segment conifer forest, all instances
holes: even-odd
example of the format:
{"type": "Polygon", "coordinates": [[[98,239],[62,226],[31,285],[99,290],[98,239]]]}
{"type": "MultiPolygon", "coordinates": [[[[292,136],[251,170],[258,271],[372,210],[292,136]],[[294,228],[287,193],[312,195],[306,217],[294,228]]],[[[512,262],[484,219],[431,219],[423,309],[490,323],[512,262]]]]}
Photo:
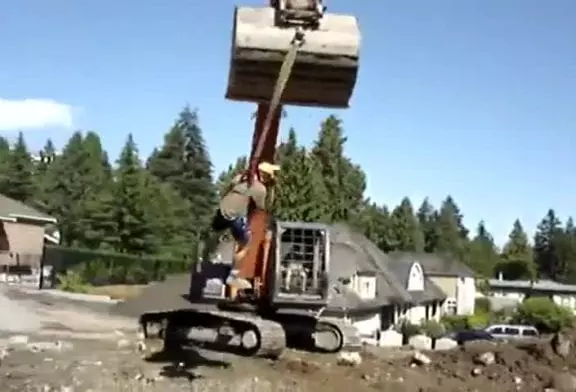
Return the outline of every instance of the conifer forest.
{"type": "MultiPolygon", "coordinates": [[[[219,192],[235,174],[246,168],[247,158],[242,155],[222,173],[214,173],[209,152],[204,140],[197,112],[185,107],[164,137],[163,143],[143,162],[139,156],[137,142],[130,134],[118,158],[108,156],[96,132],[75,132],[65,146],[55,147],[49,139],[38,159],[33,159],[22,132],[14,144],[0,137],[0,192],[57,218],[62,247],[110,254],[182,260],[189,264],[198,259],[199,249],[204,249],[211,236],[209,225],[217,204],[219,192]]],[[[345,222],[363,233],[384,251],[440,252],[460,259],[483,277],[493,277],[501,272],[507,279],[549,278],[576,285],[576,231],[572,217],[558,217],[553,209],[545,210],[534,239],[528,236],[519,220],[511,222],[508,242],[499,250],[482,221],[474,227],[464,227],[458,203],[449,194],[440,205],[433,205],[427,200],[403,199],[399,205],[376,204],[366,197],[366,173],[347,156],[344,125],[336,116],[330,116],[322,122],[312,148],[306,148],[299,144],[296,130],[291,129],[288,138],[279,146],[277,159],[283,168],[274,194],[273,211],[278,219],[327,222],[345,222]]]]}

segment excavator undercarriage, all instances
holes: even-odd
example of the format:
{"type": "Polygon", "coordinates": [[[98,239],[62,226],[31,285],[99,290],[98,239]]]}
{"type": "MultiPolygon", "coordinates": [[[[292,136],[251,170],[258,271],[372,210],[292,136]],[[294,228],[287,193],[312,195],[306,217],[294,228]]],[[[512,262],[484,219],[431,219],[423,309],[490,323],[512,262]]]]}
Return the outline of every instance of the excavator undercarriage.
{"type": "MultiPolygon", "coordinates": [[[[186,297],[190,303],[190,307],[143,314],[139,319],[146,338],[162,338],[166,348],[174,350],[189,344],[203,344],[214,349],[231,351],[245,355],[265,357],[278,357],[287,346],[291,347],[324,352],[337,352],[343,349],[354,350],[361,348],[361,342],[354,327],[340,318],[322,316],[323,311],[329,306],[330,235],[328,226],[314,223],[276,222],[273,229],[273,239],[269,255],[268,295],[257,303],[251,301],[230,299],[224,282],[232,266],[227,263],[208,261],[198,264],[192,274],[190,289],[186,297]]],[[[213,260],[219,260],[229,258],[218,254],[218,249],[213,260]]]]}

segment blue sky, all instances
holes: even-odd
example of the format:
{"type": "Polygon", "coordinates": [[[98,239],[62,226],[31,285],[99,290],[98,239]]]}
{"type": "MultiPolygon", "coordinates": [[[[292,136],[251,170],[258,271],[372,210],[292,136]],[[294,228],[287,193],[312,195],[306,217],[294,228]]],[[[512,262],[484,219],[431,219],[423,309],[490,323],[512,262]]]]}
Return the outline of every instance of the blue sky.
{"type": "MultiPolygon", "coordinates": [[[[576,214],[576,182],[573,175],[576,163],[576,2],[572,0],[436,0],[353,1],[331,0],[328,5],[333,12],[357,14],[363,31],[362,63],[356,92],[350,110],[335,112],[343,119],[348,138],[347,153],[367,171],[369,181],[368,194],[375,200],[393,205],[407,195],[417,204],[427,195],[435,204],[451,193],[462,208],[468,226],[473,227],[483,218],[499,243],[504,241],[516,216],[531,231],[550,206],[563,216],[576,214]]],[[[11,135],[23,128],[31,147],[38,150],[48,136],[61,146],[74,128],[97,130],[110,154],[115,158],[129,131],[133,133],[143,155],[158,144],[184,104],[199,108],[201,124],[217,170],[221,170],[250,147],[252,105],[224,101],[234,1],[230,0],[122,0],[1,0],[0,27],[0,117],[5,116],[2,135],[11,135]],[[35,112],[50,118],[34,122],[29,111],[22,114],[7,104],[27,99],[54,100],[53,105],[36,106],[35,112]]],[[[294,125],[302,143],[311,143],[320,122],[330,111],[289,107],[284,129],[294,125]]],[[[243,0],[244,5],[264,4],[263,0],[243,0]]]]}

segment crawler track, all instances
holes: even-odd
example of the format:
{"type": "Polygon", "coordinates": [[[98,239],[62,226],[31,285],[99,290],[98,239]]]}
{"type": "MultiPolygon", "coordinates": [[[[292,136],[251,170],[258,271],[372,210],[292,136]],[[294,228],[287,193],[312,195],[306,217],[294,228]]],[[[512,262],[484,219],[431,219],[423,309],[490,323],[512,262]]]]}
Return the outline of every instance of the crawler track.
{"type": "Polygon", "coordinates": [[[343,350],[354,351],[362,347],[356,328],[340,319],[323,317],[317,318],[311,315],[295,314],[277,314],[267,318],[251,313],[216,310],[202,310],[186,309],[159,313],[149,313],[141,316],[141,324],[147,338],[153,338],[149,332],[151,323],[162,326],[156,337],[163,338],[165,347],[172,349],[191,344],[199,343],[210,349],[229,351],[248,356],[272,358],[278,358],[288,346],[306,350],[333,353],[343,350]]]}

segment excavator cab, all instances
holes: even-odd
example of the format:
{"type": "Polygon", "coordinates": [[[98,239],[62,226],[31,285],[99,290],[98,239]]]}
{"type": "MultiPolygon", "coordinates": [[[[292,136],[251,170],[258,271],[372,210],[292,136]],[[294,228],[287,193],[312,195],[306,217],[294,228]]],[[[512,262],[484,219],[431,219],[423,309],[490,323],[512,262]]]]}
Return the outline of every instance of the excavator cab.
{"type": "Polygon", "coordinates": [[[234,14],[234,22],[231,51],[231,59],[226,98],[232,100],[262,103],[268,103],[275,86],[280,68],[290,48],[296,32],[301,32],[304,38],[281,100],[283,105],[310,106],[332,108],[348,108],[356,82],[359,64],[359,52],[361,36],[357,19],[350,15],[327,13],[321,1],[297,0],[275,0],[267,7],[236,7],[234,14]]]}

